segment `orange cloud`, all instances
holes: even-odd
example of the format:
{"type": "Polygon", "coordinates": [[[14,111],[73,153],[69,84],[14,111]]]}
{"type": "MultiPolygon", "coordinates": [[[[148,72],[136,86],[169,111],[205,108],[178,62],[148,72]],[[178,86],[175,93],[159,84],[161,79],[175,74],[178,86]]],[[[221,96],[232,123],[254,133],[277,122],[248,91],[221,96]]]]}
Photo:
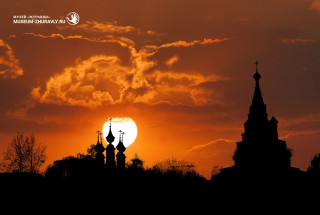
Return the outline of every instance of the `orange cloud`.
{"type": "MultiPolygon", "coordinates": [[[[45,35],[28,32],[29,33],[24,33],[24,35],[28,35],[32,36],[46,39],[55,38],[66,40],[69,39],[79,39],[86,40],[91,42],[106,43],[117,43],[122,46],[125,47],[126,47],[129,45],[134,45],[134,42],[131,40],[127,38],[123,37],[114,37],[110,35],[105,37],[109,39],[104,39],[92,37],[87,37],[80,35],[76,35],[64,36],[61,34],[57,34],[45,35]]],[[[16,35],[11,35],[14,36],[16,35]]]]}
{"type": "Polygon", "coordinates": [[[109,103],[113,104],[121,101],[121,94],[128,84],[126,80],[126,72],[128,69],[120,65],[118,57],[112,56],[107,56],[97,55],[83,61],[79,62],[74,66],[65,68],[63,72],[52,77],[47,81],[45,90],[42,94],[40,87],[37,87],[32,90],[31,95],[36,99],[43,103],[48,103],[66,105],[70,105],[90,107],[96,107],[101,105],[104,103],[109,103]],[[107,88],[108,90],[103,91],[102,88],[107,88]]]}
{"type": "Polygon", "coordinates": [[[319,112],[317,113],[316,113],[300,117],[290,118],[283,118],[278,120],[281,121],[282,121],[282,126],[285,127],[289,127],[290,125],[297,124],[305,123],[310,122],[320,122],[320,112],[319,112]]]}
{"type": "Polygon", "coordinates": [[[314,0],[311,5],[310,8],[314,10],[318,10],[316,11],[320,12],[320,0],[314,0]]]}
{"type": "Polygon", "coordinates": [[[233,164],[232,156],[236,146],[236,140],[228,139],[224,139],[216,139],[204,144],[194,146],[188,150],[181,152],[178,156],[181,158],[186,159],[192,162],[198,167],[198,171],[202,173],[206,178],[210,179],[211,175],[210,173],[212,169],[212,167],[217,165],[221,167],[221,166],[225,167],[230,166],[233,164]]]}
{"type": "Polygon", "coordinates": [[[147,35],[152,36],[162,36],[165,34],[158,33],[154,31],[150,30],[147,30],[146,33],[147,35]]]}
{"type": "Polygon", "coordinates": [[[195,40],[190,42],[184,41],[181,40],[169,43],[163,44],[159,46],[153,45],[147,45],[143,47],[139,53],[135,51],[134,45],[135,45],[134,41],[128,38],[124,37],[119,37],[112,35],[108,35],[104,37],[109,39],[105,39],[94,37],[87,37],[80,35],[76,35],[64,36],[61,34],[52,34],[48,36],[47,35],[37,34],[29,32],[23,34],[27,35],[31,35],[31,36],[49,39],[51,38],[70,39],[81,39],[86,40],[91,42],[95,42],[108,43],[112,42],[114,43],[118,43],[122,46],[129,47],[131,50],[133,55],[142,54],[146,57],[147,56],[151,56],[155,54],[158,50],[162,48],[175,47],[188,47],[193,46],[197,44],[201,45],[205,45],[215,43],[219,43],[230,39],[226,38],[220,39],[213,39],[209,38],[209,39],[204,38],[203,41],[199,40],[195,40]]]}
{"type": "MultiPolygon", "coordinates": [[[[63,39],[78,38],[83,38],[83,37],[79,35],[75,36],[70,36],[64,37],[63,35],[59,34],[52,34],[49,36],[44,35],[40,34],[30,33],[32,32],[23,33],[26,35],[31,35],[35,37],[46,38],[55,38],[55,37],[63,39]]],[[[11,35],[15,37],[17,36],[13,35],[11,35]]]]}
{"type": "Polygon", "coordinates": [[[167,66],[172,67],[173,64],[179,61],[177,60],[180,59],[176,56],[174,56],[171,58],[167,61],[166,60],[166,65],[169,65],[167,66]]]}
{"type": "Polygon", "coordinates": [[[236,140],[228,139],[217,139],[201,145],[196,145],[192,147],[192,148],[185,152],[186,153],[190,153],[194,151],[203,150],[204,150],[209,147],[212,147],[217,149],[224,145],[228,148],[229,148],[231,144],[233,148],[237,141],[236,140]]]}
{"type": "MultiPolygon", "coordinates": [[[[68,39],[83,39],[92,42],[117,43],[128,48],[131,55],[130,61],[131,65],[123,66],[120,59],[116,56],[96,55],[92,56],[88,59],[75,61],[75,65],[63,69],[63,71],[52,76],[46,83],[46,87],[34,87],[30,93],[33,98],[42,103],[81,106],[93,108],[106,104],[114,104],[126,102],[133,103],[144,103],[153,104],[161,102],[166,102],[171,104],[202,105],[221,102],[221,96],[216,92],[211,89],[207,89],[201,84],[215,82],[222,79],[214,75],[204,75],[196,71],[191,71],[177,72],[169,70],[160,70],[155,68],[158,62],[149,59],[162,48],[171,47],[178,47],[182,46],[187,47],[197,44],[203,45],[217,42],[221,42],[227,39],[204,39],[203,41],[197,40],[191,42],[179,41],[162,45],[149,49],[144,47],[137,51],[134,42],[128,38],[111,36],[112,39],[89,38],[80,35],[68,36],[64,36],[60,34],[45,35],[30,33],[26,33],[26,35],[48,39],[56,38],[65,40],[68,39]]],[[[165,63],[170,67],[178,61],[178,57],[174,56],[165,63]]]]}
{"type": "Polygon", "coordinates": [[[156,64],[145,59],[141,60],[138,54],[133,60],[133,66],[122,66],[118,57],[112,56],[97,55],[85,60],[76,62],[75,66],[65,68],[63,72],[55,75],[48,80],[46,84],[46,90],[36,86],[30,93],[32,97],[42,103],[49,103],[53,104],[81,106],[93,108],[106,104],[113,104],[126,102],[135,103],[151,103],[168,102],[172,104],[180,103],[202,105],[207,104],[212,98],[211,93],[201,94],[203,89],[198,87],[203,83],[220,80],[219,77],[213,75],[207,76],[200,74],[179,73],[171,71],[162,71],[158,70],[150,74],[144,74],[144,72],[156,64]],[[172,95],[183,95],[180,99],[172,95]]]}
{"type": "Polygon", "coordinates": [[[131,26],[121,26],[117,25],[117,22],[105,22],[89,21],[85,22],[87,23],[70,26],[58,26],[57,28],[60,30],[69,28],[73,30],[78,30],[76,29],[82,30],[98,32],[114,34],[119,34],[128,33],[136,31],[140,31],[139,30],[131,26]]]}
{"type": "Polygon", "coordinates": [[[188,105],[206,105],[210,103],[220,103],[222,99],[218,96],[218,93],[211,90],[200,87],[203,83],[215,82],[223,79],[218,76],[214,75],[210,75],[206,76],[200,73],[176,72],[171,70],[167,71],[156,70],[152,73],[145,76],[150,80],[155,80],[154,88],[157,92],[156,97],[161,101],[165,101],[174,104],[178,103],[188,105]]]}
{"type": "Polygon", "coordinates": [[[2,40],[0,38],[0,79],[14,79],[22,75],[23,75],[23,69],[21,68],[19,60],[14,57],[13,51],[10,45],[6,43],[2,40]]]}
{"type": "Polygon", "coordinates": [[[310,135],[320,133],[320,129],[316,130],[312,130],[304,131],[297,131],[288,133],[284,136],[280,137],[280,139],[286,139],[293,136],[300,135],[310,135]]]}
{"type": "Polygon", "coordinates": [[[286,118],[280,119],[282,126],[281,125],[282,132],[280,132],[285,134],[280,138],[284,139],[288,138],[292,136],[301,135],[308,135],[315,134],[320,132],[320,113],[316,113],[309,115],[300,117],[290,118],[286,118]]]}
{"type": "Polygon", "coordinates": [[[213,75],[205,76],[201,74],[196,74],[182,73],[178,73],[174,71],[161,71],[157,70],[157,71],[148,77],[152,76],[156,79],[156,83],[166,83],[169,87],[170,83],[170,80],[174,80],[176,81],[173,85],[188,85],[189,87],[198,85],[205,82],[212,81],[216,81],[220,79],[218,76],[213,75]],[[179,82],[180,80],[180,83],[176,83],[179,82]]]}
{"type": "Polygon", "coordinates": [[[306,39],[300,38],[292,39],[285,38],[281,39],[282,42],[287,44],[290,43],[303,43],[314,42],[314,40],[310,39],[306,39]]]}
{"type": "Polygon", "coordinates": [[[197,44],[202,45],[210,44],[215,43],[219,43],[228,40],[228,38],[218,39],[213,39],[209,38],[209,39],[204,38],[203,41],[199,40],[195,40],[190,42],[184,41],[181,40],[169,43],[163,44],[159,46],[151,45],[146,46],[146,48],[158,49],[160,48],[177,47],[189,47],[197,44]]]}

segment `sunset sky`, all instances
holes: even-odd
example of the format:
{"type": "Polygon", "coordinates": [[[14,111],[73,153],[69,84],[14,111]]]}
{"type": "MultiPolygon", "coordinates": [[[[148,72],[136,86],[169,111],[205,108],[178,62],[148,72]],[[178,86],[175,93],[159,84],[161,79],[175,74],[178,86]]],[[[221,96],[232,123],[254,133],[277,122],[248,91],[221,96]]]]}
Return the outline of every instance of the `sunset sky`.
{"type": "Polygon", "coordinates": [[[84,153],[89,146],[97,141],[96,130],[102,130],[103,124],[111,117],[131,117],[139,127],[137,139],[126,151],[127,161],[137,155],[150,167],[155,162],[170,158],[193,162],[202,176],[209,177],[213,166],[217,165],[227,167],[233,165],[232,155],[244,129],[243,124],[247,118],[254,90],[255,61],[259,60],[260,84],[269,119],[273,116],[279,121],[279,138],[287,141],[287,146],[293,149],[292,166],[305,170],[313,157],[320,149],[320,0],[143,0],[85,1],[1,0],[0,8],[0,154],[4,151],[18,130],[27,134],[34,133],[37,139],[48,148],[46,166],[63,157],[84,153]],[[69,12],[77,12],[81,18],[77,25],[61,24],[13,24],[13,15],[46,15],[53,19],[64,19],[69,12]]]}

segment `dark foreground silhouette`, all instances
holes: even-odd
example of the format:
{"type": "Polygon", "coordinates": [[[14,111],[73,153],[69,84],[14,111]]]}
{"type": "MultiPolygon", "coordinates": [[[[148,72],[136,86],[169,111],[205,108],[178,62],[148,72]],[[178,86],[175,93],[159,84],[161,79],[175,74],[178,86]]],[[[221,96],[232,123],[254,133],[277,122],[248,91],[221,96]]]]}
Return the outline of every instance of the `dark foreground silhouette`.
{"type": "Polygon", "coordinates": [[[182,172],[178,170],[168,170],[150,169],[134,165],[128,165],[124,168],[103,168],[95,163],[95,159],[83,157],[85,158],[70,158],[58,161],[48,168],[45,175],[25,173],[0,173],[1,194],[5,200],[20,206],[21,202],[26,203],[37,204],[45,205],[46,209],[53,208],[63,211],[68,207],[71,211],[80,210],[86,206],[96,210],[105,206],[118,209],[122,211],[145,210],[151,207],[158,212],[172,213],[173,209],[181,213],[190,211],[207,212],[222,207],[224,212],[234,209],[238,211],[246,211],[254,206],[263,209],[276,209],[283,208],[287,209],[305,206],[307,201],[308,208],[317,207],[319,199],[320,187],[320,173],[315,170],[296,175],[289,175],[274,171],[262,172],[242,172],[231,177],[222,177],[218,179],[214,176],[211,180],[207,180],[193,171],[182,172]],[[240,204],[243,208],[234,207],[240,204]]]}
{"type": "Polygon", "coordinates": [[[141,204],[154,204],[163,207],[168,207],[173,204],[174,207],[182,207],[178,202],[182,202],[184,206],[209,208],[218,204],[226,203],[230,204],[246,202],[248,201],[252,203],[257,201],[261,204],[269,204],[268,208],[276,205],[280,202],[287,201],[291,202],[312,201],[319,200],[319,183],[320,179],[319,175],[305,172],[303,175],[296,176],[283,174],[277,172],[256,174],[249,173],[246,175],[239,174],[232,178],[224,179],[220,181],[216,180],[207,180],[198,175],[190,174],[182,175],[178,172],[158,172],[154,170],[140,168],[110,169],[99,169],[92,166],[80,165],[82,166],[73,166],[73,170],[67,174],[63,175],[53,169],[44,176],[25,173],[4,173],[0,174],[0,182],[3,188],[10,188],[7,190],[2,189],[1,194],[9,199],[23,200],[52,201],[66,202],[71,201],[83,201],[87,204],[102,201],[104,205],[108,201],[115,201],[121,203],[128,201],[141,204]]]}

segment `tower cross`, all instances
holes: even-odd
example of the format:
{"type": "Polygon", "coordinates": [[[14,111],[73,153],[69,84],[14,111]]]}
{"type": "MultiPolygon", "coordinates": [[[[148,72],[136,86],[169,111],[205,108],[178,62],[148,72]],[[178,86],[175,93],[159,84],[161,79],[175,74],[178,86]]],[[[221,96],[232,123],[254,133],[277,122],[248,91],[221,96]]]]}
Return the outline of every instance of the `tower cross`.
{"type": "Polygon", "coordinates": [[[99,139],[101,132],[99,130],[95,133],[98,133],[98,141],[99,139]]]}
{"type": "Polygon", "coordinates": [[[258,66],[259,62],[257,61],[253,64],[256,64],[256,72],[258,72],[258,66]]]}
{"type": "Polygon", "coordinates": [[[122,134],[122,143],[123,141],[123,137],[125,133],[123,131],[121,132],[122,134]]]}
{"type": "Polygon", "coordinates": [[[109,126],[111,130],[111,124],[112,118],[109,118],[109,126]]]}
{"type": "Polygon", "coordinates": [[[119,132],[119,140],[122,141],[123,141],[123,136],[125,133],[121,130],[117,131],[119,132]]]}
{"type": "Polygon", "coordinates": [[[123,131],[121,130],[117,131],[119,132],[119,139],[121,142],[121,135],[123,131]]]}

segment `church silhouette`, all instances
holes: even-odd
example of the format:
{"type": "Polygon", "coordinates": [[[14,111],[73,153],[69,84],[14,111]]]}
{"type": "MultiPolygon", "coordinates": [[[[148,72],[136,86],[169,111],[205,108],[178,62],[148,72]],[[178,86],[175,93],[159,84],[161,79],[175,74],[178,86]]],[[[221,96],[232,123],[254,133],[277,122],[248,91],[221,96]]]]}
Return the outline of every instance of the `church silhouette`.
{"type": "Polygon", "coordinates": [[[258,62],[256,62],[256,71],[253,77],[255,81],[255,88],[251,105],[249,111],[248,118],[244,125],[244,132],[242,135],[242,141],[237,142],[235,151],[233,156],[234,164],[233,166],[226,168],[220,169],[220,173],[212,178],[215,181],[220,181],[229,182],[235,179],[242,179],[248,182],[261,182],[265,180],[276,182],[290,178],[293,179],[302,178],[303,172],[297,168],[291,167],[291,160],[292,154],[291,149],[287,148],[286,142],[278,138],[278,122],[274,116],[269,120],[264,101],[262,95],[259,82],[261,76],[258,72],[258,62]]]}
{"type": "Polygon", "coordinates": [[[116,168],[125,168],[126,160],[126,156],[123,154],[126,149],[123,143],[123,138],[124,132],[120,130],[119,133],[120,133],[119,142],[115,148],[113,144],[112,143],[114,142],[115,138],[112,132],[111,127],[111,120],[110,118],[109,132],[105,140],[109,143],[105,149],[102,143],[102,133],[99,131],[97,131],[98,135],[98,138],[97,143],[94,148],[96,152],[95,157],[95,162],[97,167],[101,168],[105,167],[110,168],[118,167],[116,168]],[[115,156],[115,150],[116,148],[118,151],[117,155],[115,156]],[[106,150],[106,156],[102,153],[106,150]],[[106,162],[104,162],[104,161],[106,157],[106,162]],[[116,162],[115,158],[116,157],[117,161],[116,162]]]}

